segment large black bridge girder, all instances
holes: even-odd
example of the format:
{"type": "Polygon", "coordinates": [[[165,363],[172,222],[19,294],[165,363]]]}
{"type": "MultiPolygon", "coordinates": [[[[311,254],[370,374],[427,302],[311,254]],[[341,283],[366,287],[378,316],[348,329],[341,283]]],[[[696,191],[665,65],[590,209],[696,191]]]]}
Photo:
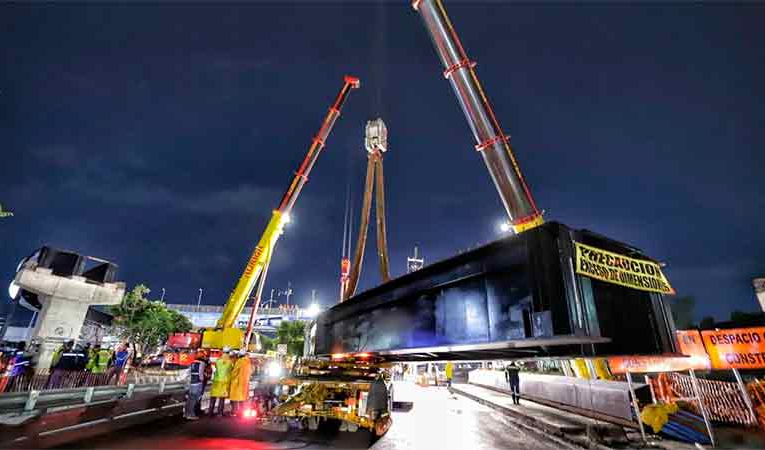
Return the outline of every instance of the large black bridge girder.
{"type": "Polygon", "coordinates": [[[392,360],[453,360],[590,356],[616,354],[658,354],[674,352],[673,325],[661,295],[589,279],[574,273],[574,240],[632,257],[652,260],[636,248],[586,230],[573,230],[563,224],[551,222],[534,229],[498,240],[481,247],[430,265],[359,294],[321,314],[312,326],[312,350],[315,355],[342,353],[375,352],[392,360]]]}

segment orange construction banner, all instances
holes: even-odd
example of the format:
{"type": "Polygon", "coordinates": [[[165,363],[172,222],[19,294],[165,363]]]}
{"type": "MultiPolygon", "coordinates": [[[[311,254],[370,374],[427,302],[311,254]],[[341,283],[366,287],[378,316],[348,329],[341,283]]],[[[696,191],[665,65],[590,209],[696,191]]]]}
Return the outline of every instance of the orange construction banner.
{"type": "Polygon", "coordinates": [[[760,369],[765,368],[765,327],[726,329],[705,331],[701,333],[706,350],[710,357],[712,368],[717,369],[760,369]]]}
{"type": "Polygon", "coordinates": [[[622,374],[627,372],[636,373],[654,373],[684,371],[691,369],[698,370],[704,370],[709,368],[709,359],[705,357],[701,358],[697,357],[665,356],[620,356],[607,358],[609,367],[612,373],[617,374],[622,374]]]}
{"type": "Polygon", "coordinates": [[[700,332],[697,330],[678,330],[676,333],[678,346],[680,351],[683,355],[690,356],[708,358],[708,356],[700,332]]]}

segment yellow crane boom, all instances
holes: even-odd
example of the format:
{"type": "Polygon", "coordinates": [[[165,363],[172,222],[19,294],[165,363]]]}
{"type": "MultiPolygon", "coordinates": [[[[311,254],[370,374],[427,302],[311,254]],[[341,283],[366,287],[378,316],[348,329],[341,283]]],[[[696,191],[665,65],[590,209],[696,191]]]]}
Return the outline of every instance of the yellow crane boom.
{"type": "Polygon", "coordinates": [[[294,177],[276,210],[274,210],[271,218],[257,245],[253,251],[235,288],[228,300],[214,330],[208,330],[204,333],[202,346],[206,348],[241,347],[244,333],[236,327],[237,320],[257,282],[259,282],[254,308],[258,308],[263,285],[274,247],[285,226],[289,221],[289,215],[328,137],[340,113],[342,107],[350,91],[360,86],[360,79],[350,76],[346,76],[341,90],[326,115],[319,131],[314,138],[306,156],[296,172],[294,177]]]}

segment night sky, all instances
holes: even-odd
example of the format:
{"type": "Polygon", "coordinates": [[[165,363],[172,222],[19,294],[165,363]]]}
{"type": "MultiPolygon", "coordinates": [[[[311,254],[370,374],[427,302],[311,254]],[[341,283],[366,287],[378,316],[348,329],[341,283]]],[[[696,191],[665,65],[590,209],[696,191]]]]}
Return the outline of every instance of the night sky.
{"type": "MultiPolygon", "coordinates": [[[[501,204],[423,25],[408,3],[262,3],[222,5],[0,4],[0,204],[16,216],[0,219],[0,283],[3,295],[19,260],[44,243],[104,258],[120,264],[119,277],[131,286],[142,281],[171,303],[195,303],[199,287],[204,289],[203,304],[223,304],[347,73],[361,77],[362,88],[352,93],[277,248],[265,292],[292,282],[297,303],[308,304],[312,288],[325,306],[336,300],[346,187],[350,181],[358,215],[366,157],[363,142],[364,122],[380,115],[388,124],[390,145],[385,164],[391,270],[394,276],[404,273],[406,258],[417,243],[429,263],[500,237],[496,225],[504,218],[501,204]]],[[[666,274],[679,293],[697,298],[697,314],[726,318],[732,309],[757,310],[750,277],[765,273],[765,209],[763,173],[765,166],[765,5],[585,5],[446,2],[446,6],[512,144],[536,199],[546,218],[589,229],[629,243],[668,263],[666,274]]],[[[361,289],[379,283],[372,225],[361,289]]]]}

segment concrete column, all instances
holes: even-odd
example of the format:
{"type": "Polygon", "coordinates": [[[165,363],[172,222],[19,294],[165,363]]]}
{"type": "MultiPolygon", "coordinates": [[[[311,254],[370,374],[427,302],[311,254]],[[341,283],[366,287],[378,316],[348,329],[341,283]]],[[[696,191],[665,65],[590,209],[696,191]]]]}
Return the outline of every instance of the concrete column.
{"type": "Polygon", "coordinates": [[[40,349],[36,356],[36,371],[41,372],[49,369],[53,353],[65,341],[76,340],[79,336],[89,307],[93,305],[112,305],[120,303],[125,293],[125,282],[105,283],[101,284],[92,282],[81,276],[62,277],[52,274],[51,269],[31,267],[18,272],[15,281],[21,288],[37,294],[42,305],[36,324],[30,339],[40,344],[40,349]]]}

